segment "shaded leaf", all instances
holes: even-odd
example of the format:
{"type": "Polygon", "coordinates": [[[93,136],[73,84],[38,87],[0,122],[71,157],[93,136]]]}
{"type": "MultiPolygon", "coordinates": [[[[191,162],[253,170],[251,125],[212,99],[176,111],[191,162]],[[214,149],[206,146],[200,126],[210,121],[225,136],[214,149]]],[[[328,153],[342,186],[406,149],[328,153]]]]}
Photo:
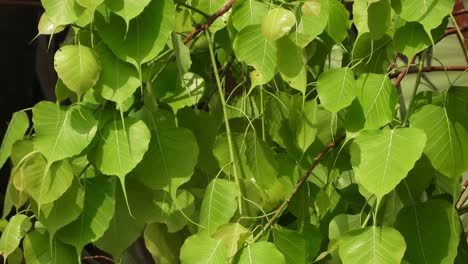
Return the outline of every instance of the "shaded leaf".
{"type": "Polygon", "coordinates": [[[151,1],[152,0],[106,0],[105,2],[106,6],[116,14],[124,19],[126,23],[128,30],[130,20],[138,16],[151,1]]]}
{"type": "Polygon", "coordinates": [[[15,112],[12,116],[11,120],[9,124],[6,132],[3,138],[2,143],[0,149],[0,168],[2,168],[8,158],[12,153],[13,144],[17,141],[23,138],[24,135],[29,127],[29,119],[26,113],[21,111],[22,112],[15,112]]]}
{"type": "Polygon", "coordinates": [[[144,232],[144,238],[146,247],[151,254],[155,263],[168,264],[176,263],[179,257],[179,252],[183,242],[180,236],[176,233],[172,234],[167,232],[167,229],[164,224],[157,223],[153,223],[149,225],[148,224],[144,232]]]}
{"type": "Polygon", "coordinates": [[[190,49],[185,45],[181,39],[181,37],[174,32],[172,32],[171,37],[172,43],[174,50],[176,58],[177,65],[179,70],[179,73],[183,75],[185,73],[189,70],[192,63],[190,56],[190,49]]]}
{"type": "Polygon", "coordinates": [[[36,229],[35,231],[31,232],[26,235],[23,243],[24,251],[24,255],[25,261],[29,264],[59,263],[71,263],[69,264],[78,263],[77,258],[75,250],[71,247],[55,239],[49,244],[50,239],[48,234],[46,230],[40,229],[36,229]]]}
{"type": "Polygon", "coordinates": [[[328,17],[328,23],[325,30],[335,42],[335,43],[339,43],[343,41],[347,37],[348,31],[351,26],[351,22],[349,18],[350,17],[348,12],[344,5],[341,2],[332,0],[334,1],[329,1],[329,11],[330,15],[328,17]]]}
{"type": "Polygon", "coordinates": [[[420,23],[414,22],[408,22],[403,26],[397,29],[394,35],[394,42],[395,50],[405,55],[409,58],[412,58],[416,54],[421,51],[427,48],[431,45],[431,40],[420,23]]]}

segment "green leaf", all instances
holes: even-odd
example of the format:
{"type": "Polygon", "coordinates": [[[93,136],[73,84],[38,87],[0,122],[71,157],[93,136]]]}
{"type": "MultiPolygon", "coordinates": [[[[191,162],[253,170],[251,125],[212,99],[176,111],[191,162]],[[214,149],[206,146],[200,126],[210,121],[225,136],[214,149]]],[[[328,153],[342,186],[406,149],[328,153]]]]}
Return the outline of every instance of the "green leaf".
{"type": "MultiPolygon", "coordinates": [[[[157,97],[163,102],[171,106],[174,112],[186,106],[192,106],[197,104],[202,97],[204,93],[206,87],[204,79],[197,74],[191,72],[187,72],[181,76],[175,76],[174,82],[172,82],[169,86],[165,86],[160,80],[157,80],[153,88],[157,97]]],[[[171,78],[170,76],[167,78],[171,78]]]]}
{"type": "Polygon", "coordinates": [[[179,252],[181,247],[183,242],[184,242],[181,237],[178,233],[168,233],[166,228],[164,224],[157,223],[154,223],[147,225],[147,226],[144,232],[144,238],[146,247],[153,257],[154,263],[166,264],[170,264],[178,262],[179,252]]]}
{"type": "MultiPolygon", "coordinates": [[[[196,5],[194,7],[208,15],[210,15],[214,14],[220,9],[228,3],[228,0],[218,0],[214,1],[198,1],[196,5]]],[[[210,25],[209,30],[214,33],[219,30],[225,27],[227,23],[229,17],[229,13],[219,17],[210,25]]],[[[206,22],[206,18],[199,14],[195,13],[194,12],[193,17],[196,23],[204,23],[206,22]]]]}
{"type": "Polygon", "coordinates": [[[62,160],[54,163],[49,167],[46,160],[43,155],[39,153],[36,153],[26,158],[23,163],[14,169],[13,182],[17,190],[27,192],[35,200],[39,207],[43,204],[50,203],[56,200],[65,193],[72,183],[74,176],[70,165],[67,160],[62,160]]]}
{"type": "Polygon", "coordinates": [[[36,204],[33,204],[33,209],[41,223],[46,227],[51,239],[53,238],[58,230],[65,226],[69,224],[78,218],[82,212],[84,205],[84,191],[80,184],[78,180],[74,180],[72,184],[64,194],[58,199],[52,203],[42,205],[39,213],[36,204]]]}
{"type": "Polygon", "coordinates": [[[144,221],[140,218],[133,218],[129,213],[126,207],[125,197],[121,187],[116,187],[116,193],[114,214],[109,226],[101,238],[95,242],[95,245],[102,250],[112,255],[116,259],[120,259],[122,254],[133,242],[137,240],[144,228],[144,221]]]}
{"type": "Polygon", "coordinates": [[[243,1],[238,1],[234,4],[232,12],[230,19],[231,19],[233,25],[237,31],[241,31],[244,28],[250,25],[257,25],[262,23],[263,19],[267,14],[269,10],[268,5],[260,1],[256,0],[245,0],[243,1]]]}
{"type": "Polygon", "coordinates": [[[216,232],[211,235],[214,239],[222,241],[228,249],[228,258],[232,258],[237,252],[240,248],[241,243],[247,238],[252,238],[250,231],[239,223],[230,223],[219,226],[216,231],[216,232]]]}
{"type": "Polygon", "coordinates": [[[194,196],[189,192],[185,190],[179,190],[176,196],[168,191],[163,191],[159,190],[154,192],[152,199],[152,205],[156,213],[152,221],[164,223],[168,226],[168,232],[173,233],[178,231],[181,229],[190,221],[194,223],[190,218],[195,210],[194,200],[194,196]]]}
{"type": "Polygon", "coordinates": [[[81,45],[67,45],[62,47],[55,53],[54,60],[54,67],[59,77],[69,89],[76,93],[79,100],[84,93],[95,85],[99,78],[101,67],[100,63],[97,58],[92,49],[81,45]]]}
{"type": "Polygon", "coordinates": [[[24,255],[25,261],[29,264],[57,263],[78,263],[76,253],[73,248],[55,239],[52,241],[52,248],[49,243],[50,240],[49,235],[46,230],[42,229],[37,229],[32,232],[28,233],[25,237],[23,244],[24,250],[24,255]]]}
{"type": "Polygon", "coordinates": [[[82,6],[90,9],[94,10],[105,1],[103,0],[76,0],[77,3],[82,6]]]}
{"type": "Polygon", "coordinates": [[[425,203],[403,208],[398,215],[395,226],[402,234],[406,240],[407,248],[404,259],[411,263],[453,263],[457,254],[457,250],[461,228],[457,212],[448,201],[434,199],[425,203]]]}
{"type": "Polygon", "coordinates": [[[351,162],[358,182],[368,191],[376,195],[379,202],[384,195],[388,193],[396,187],[401,180],[405,178],[407,174],[421,156],[426,143],[426,136],[423,130],[412,128],[400,128],[402,129],[382,130],[366,130],[360,133],[355,139],[350,148],[351,156],[351,162]]]}
{"type": "Polygon", "coordinates": [[[238,187],[234,182],[222,179],[213,179],[206,188],[200,211],[200,225],[204,227],[208,232],[210,234],[214,233],[219,226],[228,222],[237,210],[237,204],[236,199],[241,199],[238,196],[238,187]]]}
{"type": "Polygon", "coordinates": [[[353,69],[356,74],[371,73],[377,73],[386,74],[389,66],[394,56],[394,51],[392,43],[392,39],[389,35],[384,35],[381,39],[377,40],[372,40],[370,33],[365,33],[360,35],[359,35],[354,44],[353,49],[351,54],[352,58],[351,62],[352,61],[356,61],[357,65],[353,69]]]}
{"type": "Polygon", "coordinates": [[[431,46],[431,40],[420,23],[414,22],[408,22],[403,26],[397,29],[394,35],[394,42],[395,50],[405,55],[409,58],[412,58],[416,54],[421,51],[431,46]]]}
{"type": "Polygon", "coordinates": [[[269,10],[267,14],[263,19],[262,26],[262,33],[265,38],[270,41],[273,41],[287,34],[296,23],[296,19],[294,13],[290,11],[280,7],[274,8],[269,10]]]}
{"type": "Polygon", "coordinates": [[[141,84],[139,79],[137,70],[129,64],[120,60],[109,50],[105,44],[101,42],[95,49],[95,50],[99,57],[102,67],[99,80],[96,84],[94,88],[105,99],[113,101],[118,105],[122,105],[125,100],[132,96],[132,95],[141,84]]]}
{"type": "Polygon", "coordinates": [[[84,107],[74,106],[67,109],[50,102],[43,101],[35,105],[32,111],[34,127],[36,133],[34,138],[35,146],[46,158],[49,165],[55,161],[74,156],[82,152],[89,144],[96,133],[97,127],[97,122],[91,112],[84,107]]]}
{"type": "Polygon", "coordinates": [[[124,19],[126,24],[128,30],[130,20],[138,16],[151,1],[152,0],[106,0],[105,3],[106,7],[116,14],[124,19]]]}
{"type": "Polygon", "coordinates": [[[305,2],[301,9],[300,19],[298,21],[296,30],[297,34],[291,32],[291,39],[299,46],[303,48],[309,43],[313,40],[324,31],[329,19],[329,0],[314,0],[305,2]],[[303,37],[305,41],[300,41],[303,37]]]}
{"type": "Polygon", "coordinates": [[[329,226],[328,232],[330,240],[339,240],[343,234],[344,235],[347,231],[354,229],[360,228],[361,226],[361,218],[362,218],[360,214],[353,215],[347,214],[341,214],[337,215],[330,221],[329,226]]]}
{"type": "Polygon", "coordinates": [[[253,25],[243,28],[237,35],[233,44],[233,48],[237,59],[244,62],[249,65],[254,67],[256,71],[251,73],[251,77],[255,77],[252,81],[252,86],[264,84],[271,80],[275,76],[276,62],[276,46],[275,42],[268,41],[261,33],[262,29],[261,25],[253,25]]]}
{"type": "Polygon", "coordinates": [[[307,75],[305,65],[305,59],[303,56],[301,47],[296,46],[294,42],[288,37],[284,37],[277,40],[277,61],[278,69],[283,79],[292,87],[304,94],[306,93],[307,75]]]}
{"type": "Polygon", "coordinates": [[[320,75],[320,76],[317,82],[317,90],[321,105],[327,110],[335,113],[344,108],[350,105],[356,96],[355,81],[354,77],[353,70],[347,67],[342,68],[330,70],[320,75]]]}
{"type": "Polygon", "coordinates": [[[62,241],[75,247],[78,253],[82,251],[83,246],[98,239],[102,236],[109,226],[114,213],[115,200],[114,196],[115,182],[112,178],[109,179],[103,176],[99,176],[85,180],[85,194],[83,212],[76,220],[64,227],[57,232],[57,237],[62,241]]]}
{"type": "Polygon", "coordinates": [[[286,263],[285,258],[282,253],[278,250],[274,244],[269,242],[263,241],[248,245],[244,248],[241,254],[237,263],[242,264],[267,263],[272,264],[282,264],[286,263]]]}
{"type": "Polygon", "coordinates": [[[395,88],[387,75],[381,74],[374,74],[370,73],[366,74],[360,75],[357,81],[357,96],[365,121],[365,128],[378,128],[389,123],[394,119],[395,111],[398,101],[398,96],[395,88]]]}
{"type": "Polygon", "coordinates": [[[21,240],[29,229],[31,228],[31,223],[29,219],[26,215],[18,214],[11,217],[5,229],[2,233],[0,240],[0,255],[6,260],[10,254],[14,252],[19,245],[21,240]]]}
{"type": "Polygon", "coordinates": [[[417,128],[421,129],[427,134],[427,143],[424,152],[427,156],[436,170],[449,177],[459,177],[467,169],[468,159],[468,154],[466,142],[468,142],[468,130],[460,123],[453,119],[446,108],[434,105],[425,105],[418,111],[413,114],[410,118],[411,126],[417,128]]]}
{"type": "Polygon", "coordinates": [[[368,19],[368,1],[366,0],[355,0],[353,3],[353,19],[354,25],[355,25],[359,35],[361,35],[364,33],[369,32],[368,19]]]}
{"type": "Polygon", "coordinates": [[[172,0],[161,0],[157,1],[151,1],[149,4],[139,16],[131,20],[127,30],[126,31],[125,21],[116,15],[97,12],[95,22],[98,32],[102,39],[117,57],[132,64],[139,69],[140,65],[153,59],[162,51],[167,41],[174,26],[175,15],[174,4],[172,0]]]}
{"type": "Polygon", "coordinates": [[[304,153],[308,148],[315,140],[317,132],[317,110],[318,105],[316,100],[311,100],[306,102],[302,104],[302,97],[296,97],[292,99],[300,99],[298,100],[294,100],[290,108],[289,121],[291,129],[295,135],[296,142],[300,150],[304,153]]]}
{"type": "Polygon", "coordinates": [[[187,238],[184,243],[181,249],[180,255],[180,259],[181,263],[186,264],[221,264],[228,263],[227,254],[227,248],[222,241],[211,238],[208,231],[203,231],[187,238]]]}
{"type": "Polygon", "coordinates": [[[174,32],[172,32],[171,37],[172,43],[174,50],[176,58],[176,62],[179,70],[179,73],[183,75],[185,73],[189,70],[192,63],[190,56],[190,49],[185,45],[181,39],[181,37],[174,32]]]}
{"type": "Polygon", "coordinates": [[[391,20],[391,8],[389,0],[383,0],[376,2],[370,3],[367,8],[368,16],[368,24],[370,35],[373,40],[377,40],[384,36],[390,26],[391,20]]]}
{"type": "Polygon", "coordinates": [[[283,229],[281,230],[274,230],[273,236],[273,240],[275,245],[280,252],[284,255],[285,259],[285,263],[295,264],[308,263],[306,258],[308,249],[307,248],[306,240],[302,237],[300,233],[292,230],[283,229]]]}
{"type": "Polygon", "coordinates": [[[352,24],[349,18],[349,13],[343,4],[339,1],[331,0],[329,3],[329,11],[330,15],[328,17],[328,23],[325,29],[328,34],[336,43],[340,43],[348,36],[348,31],[352,24]]]}
{"type": "Polygon", "coordinates": [[[58,25],[51,21],[46,12],[44,12],[41,16],[41,17],[38,24],[38,35],[51,35],[56,34],[62,32],[65,28],[66,27],[62,25],[58,25]]]}
{"type": "Polygon", "coordinates": [[[17,141],[23,138],[24,135],[29,127],[29,119],[26,113],[22,111],[18,112],[15,112],[12,116],[11,120],[9,124],[6,132],[3,138],[2,143],[0,149],[0,168],[2,168],[8,158],[12,153],[13,144],[17,141]]]}
{"type": "Polygon", "coordinates": [[[132,173],[143,183],[147,186],[153,189],[166,190],[175,196],[177,188],[183,183],[188,181],[194,172],[194,168],[197,162],[198,152],[198,148],[196,140],[190,130],[183,128],[162,128],[158,127],[153,122],[152,126],[153,134],[150,146],[143,160],[132,173]]]}
{"type": "Polygon", "coordinates": [[[273,151],[265,142],[258,138],[254,132],[246,133],[245,139],[245,143],[247,147],[245,152],[247,165],[249,166],[252,173],[253,178],[258,185],[262,188],[268,188],[272,186],[275,182],[277,178],[278,174],[278,166],[275,159],[275,154],[273,151]]]}
{"type": "Polygon", "coordinates": [[[301,8],[302,13],[309,16],[319,16],[321,12],[321,4],[320,0],[313,0],[305,2],[301,8]]]}
{"type": "Polygon", "coordinates": [[[77,20],[84,10],[84,9],[75,2],[75,0],[41,0],[41,3],[44,8],[47,15],[52,22],[58,26],[70,24],[77,20]]]}
{"type": "Polygon", "coordinates": [[[371,227],[363,228],[349,231],[340,239],[339,246],[339,253],[343,263],[350,264],[368,264],[366,263],[373,264],[397,264],[401,263],[406,247],[405,241],[402,235],[396,230],[390,227],[379,227],[373,226],[371,227]]]}
{"type": "Polygon", "coordinates": [[[393,8],[399,16],[407,21],[414,21],[418,22],[422,24],[427,33],[430,34],[430,30],[436,28],[442,21],[452,10],[454,5],[455,0],[426,0],[422,1],[404,0],[392,0],[392,6],[393,8]]]}

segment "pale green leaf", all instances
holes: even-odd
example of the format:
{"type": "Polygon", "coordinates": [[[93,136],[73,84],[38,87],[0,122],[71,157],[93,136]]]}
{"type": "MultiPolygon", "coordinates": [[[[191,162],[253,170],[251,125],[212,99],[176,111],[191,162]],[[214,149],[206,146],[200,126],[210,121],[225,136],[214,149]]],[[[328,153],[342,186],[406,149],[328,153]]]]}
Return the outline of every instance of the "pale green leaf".
{"type": "Polygon", "coordinates": [[[54,67],[59,77],[68,88],[77,94],[79,100],[84,93],[95,85],[99,78],[101,66],[93,50],[87,47],[80,45],[67,45],[62,47],[55,53],[54,60],[54,67]]]}
{"type": "Polygon", "coordinates": [[[357,181],[368,191],[376,195],[380,202],[383,196],[395,188],[401,180],[405,178],[410,170],[421,156],[426,143],[426,136],[423,130],[412,128],[400,128],[402,129],[382,130],[366,130],[360,133],[355,139],[350,148],[351,156],[351,163],[353,167],[357,181]]]}
{"type": "Polygon", "coordinates": [[[99,92],[102,97],[108,100],[114,101],[118,105],[122,105],[124,101],[128,99],[137,89],[141,84],[139,79],[137,70],[131,65],[117,58],[107,47],[104,43],[101,43],[94,49],[99,57],[102,67],[99,80],[95,85],[94,89],[99,92]]]}
{"type": "Polygon", "coordinates": [[[301,9],[303,11],[297,16],[301,17],[298,20],[296,31],[290,34],[290,38],[299,46],[303,48],[325,30],[325,28],[328,22],[329,12],[329,0],[314,0],[312,1],[305,2],[301,9]]]}
{"type": "Polygon", "coordinates": [[[335,113],[344,108],[350,105],[356,96],[355,81],[354,77],[353,70],[347,67],[342,68],[330,70],[326,72],[321,74],[317,82],[317,90],[321,105],[327,110],[335,113]]]}
{"type": "Polygon", "coordinates": [[[461,228],[458,214],[450,203],[444,200],[433,199],[425,203],[403,208],[398,215],[395,226],[402,234],[406,240],[407,248],[404,258],[411,263],[437,263],[444,264],[455,263],[454,260],[457,254],[457,249],[459,241],[461,228]]]}
{"type": "Polygon", "coordinates": [[[190,130],[183,128],[164,128],[158,127],[153,123],[151,126],[153,133],[150,146],[143,160],[132,173],[143,183],[147,186],[153,189],[165,189],[175,195],[178,186],[183,183],[189,180],[194,171],[198,156],[198,148],[196,140],[190,130]]]}
{"type": "Polygon", "coordinates": [[[296,23],[296,19],[293,12],[283,8],[279,7],[275,8],[269,10],[267,14],[263,19],[261,30],[263,35],[268,41],[273,41],[287,34],[296,23]]]}
{"type": "Polygon", "coordinates": [[[395,50],[405,55],[409,58],[412,58],[416,54],[421,51],[431,46],[431,40],[420,23],[414,22],[408,22],[403,26],[397,29],[394,35],[394,42],[395,50]]]}
{"type": "Polygon", "coordinates": [[[255,79],[255,83],[252,85],[257,85],[264,84],[271,80],[274,77],[276,68],[276,46],[275,42],[271,42],[264,38],[261,32],[262,30],[260,25],[252,25],[244,28],[237,34],[233,44],[233,48],[237,59],[244,62],[249,65],[254,67],[256,71],[253,72],[255,79]]]}
{"type": "Polygon", "coordinates": [[[313,0],[305,2],[301,8],[301,10],[305,15],[314,16],[319,16],[321,12],[321,4],[320,0],[313,0]]]}
{"type": "Polygon", "coordinates": [[[46,12],[44,12],[41,16],[41,17],[38,24],[38,35],[51,35],[62,32],[65,28],[65,26],[56,24],[50,20],[46,12]]]}
{"type": "Polygon", "coordinates": [[[204,227],[199,229],[203,230],[205,227],[209,234],[214,233],[219,226],[228,222],[237,210],[237,204],[236,199],[241,199],[238,196],[238,187],[234,182],[223,179],[213,179],[206,188],[200,211],[200,225],[204,227]]]}
{"type": "Polygon", "coordinates": [[[348,231],[344,236],[342,236],[339,242],[339,254],[344,264],[397,264],[401,263],[406,247],[405,241],[402,235],[396,230],[390,227],[379,227],[374,226],[370,227],[348,231]]]}
{"type": "Polygon", "coordinates": [[[257,242],[249,245],[244,248],[242,254],[240,255],[238,263],[241,264],[269,263],[270,264],[282,264],[286,263],[285,258],[282,253],[278,250],[274,244],[266,241],[257,242]]]}
{"type": "Polygon", "coordinates": [[[110,9],[113,12],[124,19],[128,28],[130,20],[138,16],[151,1],[152,0],[106,0],[105,3],[106,7],[110,9]]]}
{"type": "Polygon", "coordinates": [[[209,232],[206,230],[191,236],[186,239],[182,247],[181,246],[180,259],[181,263],[186,264],[228,264],[227,253],[227,248],[224,243],[220,240],[216,240],[210,237],[209,232]]]}
{"type": "Polygon", "coordinates": [[[97,122],[91,112],[84,107],[77,106],[73,106],[67,109],[51,102],[44,101],[35,105],[33,109],[33,121],[36,134],[34,138],[35,147],[45,156],[49,164],[55,161],[74,156],[82,152],[90,143],[96,133],[97,127],[97,122]]]}
{"type": "Polygon", "coordinates": [[[246,0],[242,1],[238,1],[234,4],[232,14],[230,18],[233,24],[237,31],[241,31],[244,28],[250,25],[254,25],[261,24],[264,18],[267,14],[269,10],[269,6],[260,1],[254,0],[246,0]]]}
{"type": "Polygon", "coordinates": [[[9,124],[6,132],[3,138],[2,143],[0,149],[0,168],[2,168],[6,161],[12,153],[13,144],[17,141],[23,138],[24,135],[29,127],[29,118],[25,112],[19,111],[21,112],[15,112],[12,116],[11,120],[9,124]]]}
{"type": "Polygon", "coordinates": [[[180,36],[178,35],[174,32],[172,32],[171,37],[172,43],[174,50],[176,58],[176,62],[179,70],[179,73],[183,75],[184,74],[189,70],[192,63],[190,55],[190,50],[183,42],[180,36]]]}
{"type": "Polygon", "coordinates": [[[246,162],[250,169],[252,173],[253,178],[258,185],[262,188],[269,188],[276,182],[278,174],[278,166],[275,159],[275,154],[273,151],[265,142],[258,138],[254,132],[252,132],[245,135],[245,139],[246,149],[245,153],[246,157],[246,162]]]}
{"type": "Polygon", "coordinates": [[[466,147],[466,142],[468,142],[468,131],[460,122],[451,118],[446,108],[434,105],[425,105],[418,111],[413,114],[410,119],[411,126],[425,131],[428,140],[424,152],[427,156],[436,170],[449,177],[458,177],[467,169],[468,159],[468,151],[466,147]]]}
{"type": "Polygon", "coordinates": [[[82,212],[84,204],[84,191],[80,184],[77,180],[74,180],[72,184],[66,192],[58,199],[52,203],[42,205],[39,213],[36,204],[33,204],[33,209],[41,223],[46,227],[49,234],[51,238],[55,236],[56,232],[60,229],[73,221],[79,217],[82,212]]]}
{"type": "Polygon", "coordinates": [[[228,249],[228,258],[234,257],[240,247],[241,243],[247,238],[253,238],[249,230],[240,224],[238,223],[227,223],[229,224],[224,224],[218,227],[215,233],[211,234],[214,239],[222,241],[228,249]]]}
{"type": "Polygon", "coordinates": [[[84,10],[84,8],[80,6],[73,0],[41,0],[41,3],[45,10],[49,18],[52,22],[58,26],[70,24],[77,20],[78,18],[84,10]]]}
{"type": "Polygon", "coordinates": [[[115,182],[112,178],[109,178],[102,176],[87,179],[83,184],[85,185],[85,194],[83,212],[78,218],[57,232],[57,237],[62,241],[75,247],[78,253],[82,251],[83,246],[98,239],[102,236],[109,226],[114,213],[115,200],[114,196],[115,182]]]}
{"type": "Polygon", "coordinates": [[[24,256],[26,263],[30,264],[63,263],[71,264],[78,263],[78,259],[76,255],[76,251],[72,247],[61,242],[55,239],[50,244],[49,242],[50,240],[49,235],[46,230],[42,229],[36,229],[35,231],[31,232],[26,235],[23,243],[24,251],[24,256]]]}
{"type": "Polygon", "coordinates": [[[67,160],[63,160],[56,162],[49,166],[43,155],[39,153],[35,153],[27,158],[17,167],[13,171],[13,182],[16,189],[20,191],[24,191],[30,195],[35,200],[39,207],[43,204],[50,203],[58,199],[71,186],[74,176],[70,165],[67,160]]]}
{"type": "Polygon", "coordinates": [[[14,252],[19,245],[21,240],[29,229],[31,228],[31,223],[29,219],[26,215],[21,214],[17,214],[10,218],[8,223],[0,238],[0,254],[6,259],[10,254],[14,252]]]}
{"type": "Polygon", "coordinates": [[[329,11],[330,15],[328,17],[328,23],[325,29],[326,31],[335,42],[336,43],[341,43],[347,37],[348,31],[351,26],[351,22],[349,18],[349,13],[343,4],[339,1],[331,0],[329,3],[329,11]]]}
{"type": "Polygon", "coordinates": [[[103,0],[76,0],[77,3],[82,6],[91,9],[95,9],[105,1],[103,0]]]}
{"type": "Polygon", "coordinates": [[[170,36],[174,26],[175,15],[174,4],[172,0],[161,0],[157,1],[151,1],[150,3],[139,16],[131,20],[127,31],[125,21],[121,18],[114,14],[96,12],[95,23],[99,34],[104,41],[117,57],[134,65],[140,69],[140,65],[153,59],[161,52],[170,36]]]}
{"type": "Polygon", "coordinates": [[[366,32],[369,32],[368,19],[368,14],[367,10],[368,6],[368,1],[366,0],[354,0],[353,5],[353,22],[356,27],[357,30],[359,35],[360,35],[366,32]]]}

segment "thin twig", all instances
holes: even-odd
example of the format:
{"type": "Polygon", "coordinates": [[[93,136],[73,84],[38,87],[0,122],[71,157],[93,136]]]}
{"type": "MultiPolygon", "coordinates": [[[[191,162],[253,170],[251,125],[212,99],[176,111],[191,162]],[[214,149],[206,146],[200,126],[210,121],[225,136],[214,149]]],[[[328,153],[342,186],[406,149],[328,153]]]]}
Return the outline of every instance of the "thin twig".
{"type": "Polygon", "coordinates": [[[468,13],[468,9],[463,9],[456,11],[451,14],[454,16],[456,16],[466,14],[468,13]]]}
{"type": "Polygon", "coordinates": [[[272,217],[263,228],[263,231],[267,230],[271,226],[274,224],[281,214],[286,208],[291,200],[304,183],[305,183],[315,168],[320,162],[325,155],[331,150],[337,146],[341,141],[345,139],[345,134],[334,141],[328,144],[314,159],[312,165],[308,169],[303,176],[296,185],[294,189],[278,208],[275,213],[272,217]]]}
{"type": "Polygon", "coordinates": [[[216,19],[223,15],[230,10],[232,6],[237,0],[231,0],[228,2],[222,7],[209,17],[205,23],[199,25],[190,33],[189,33],[183,41],[184,44],[186,44],[197,36],[203,31],[208,29],[214,22],[216,19]]]}
{"type": "MultiPolygon", "coordinates": [[[[464,71],[468,70],[468,65],[462,65],[458,66],[426,66],[422,68],[422,72],[444,71],[464,71]]],[[[394,79],[392,78],[398,77],[396,81],[394,83],[398,84],[402,81],[398,79],[399,78],[403,79],[402,78],[407,74],[417,73],[418,72],[418,68],[417,66],[413,66],[409,68],[410,69],[406,68],[399,72],[389,74],[389,78],[394,79]]]]}
{"type": "MultiPolygon", "coordinates": [[[[403,70],[394,74],[390,74],[389,77],[389,78],[393,78],[397,77],[397,78],[394,82],[394,86],[397,87],[398,87],[401,82],[406,75],[410,69],[410,67],[405,67],[403,70]]],[[[410,65],[414,64],[415,61],[418,55],[417,53],[411,60],[412,61],[408,64],[410,65]]]]}
{"type": "MultiPolygon", "coordinates": [[[[451,28],[447,28],[442,36],[439,40],[439,41],[448,36],[453,34],[457,34],[458,33],[457,28],[453,27],[449,27],[451,28]]],[[[461,32],[468,31],[468,26],[463,26],[459,28],[461,32]]]]}
{"type": "Polygon", "coordinates": [[[114,260],[113,259],[103,255],[97,255],[93,256],[86,256],[82,257],[82,260],[92,260],[101,259],[114,263],[114,260]]]}

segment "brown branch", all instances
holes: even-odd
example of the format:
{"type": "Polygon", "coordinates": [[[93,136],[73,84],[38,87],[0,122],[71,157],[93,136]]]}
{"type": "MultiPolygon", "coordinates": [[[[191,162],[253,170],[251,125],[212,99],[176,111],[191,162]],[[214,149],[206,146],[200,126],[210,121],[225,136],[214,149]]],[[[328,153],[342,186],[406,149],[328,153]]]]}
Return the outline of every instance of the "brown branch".
{"type": "Polygon", "coordinates": [[[341,141],[345,139],[345,134],[334,141],[328,144],[313,160],[312,165],[308,169],[303,176],[296,185],[294,189],[278,208],[275,213],[265,226],[263,230],[267,230],[271,226],[274,224],[281,214],[286,208],[291,200],[304,183],[305,183],[315,168],[320,162],[325,155],[331,150],[337,146],[341,141]]]}
{"type": "MultiPolygon", "coordinates": [[[[448,36],[453,34],[457,34],[458,33],[457,28],[453,27],[449,27],[451,28],[446,29],[444,33],[440,39],[439,40],[439,41],[448,36]]],[[[459,28],[461,32],[468,31],[468,26],[461,26],[463,27],[459,27],[459,28]]]]}
{"type": "Polygon", "coordinates": [[[187,35],[183,41],[184,45],[185,44],[192,40],[199,34],[203,31],[208,29],[214,22],[216,19],[223,15],[228,11],[230,10],[232,6],[237,0],[231,0],[228,2],[222,7],[209,17],[206,22],[197,26],[192,32],[187,35]]]}
{"type": "MultiPolygon", "coordinates": [[[[397,88],[401,82],[408,72],[410,67],[405,67],[404,70],[401,71],[394,74],[389,75],[389,78],[392,78],[397,77],[397,78],[394,82],[394,87],[396,87],[397,88]],[[396,76],[393,76],[394,75],[396,76]]],[[[415,63],[415,61],[417,57],[419,54],[415,54],[411,60],[410,65],[415,63]]]]}
{"type": "Polygon", "coordinates": [[[114,263],[114,260],[113,259],[106,256],[100,255],[96,255],[94,256],[86,256],[82,257],[82,260],[92,260],[101,259],[114,263]]]}
{"type": "MultiPolygon", "coordinates": [[[[461,66],[427,66],[423,67],[422,72],[444,71],[464,71],[468,70],[468,65],[465,65],[461,66]]],[[[400,80],[399,79],[402,74],[403,76],[407,74],[416,73],[418,72],[418,68],[414,66],[408,69],[406,68],[400,72],[394,73],[389,75],[389,78],[393,78],[398,77],[395,83],[398,84],[402,81],[400,80]]]]}
{"type": "Polygon", "coordinates": [[[468,13],[468,9],[460,9],[462,10],[458,10],[452,13],[453,16],[456,16],[466,14],[468,13]]]}

